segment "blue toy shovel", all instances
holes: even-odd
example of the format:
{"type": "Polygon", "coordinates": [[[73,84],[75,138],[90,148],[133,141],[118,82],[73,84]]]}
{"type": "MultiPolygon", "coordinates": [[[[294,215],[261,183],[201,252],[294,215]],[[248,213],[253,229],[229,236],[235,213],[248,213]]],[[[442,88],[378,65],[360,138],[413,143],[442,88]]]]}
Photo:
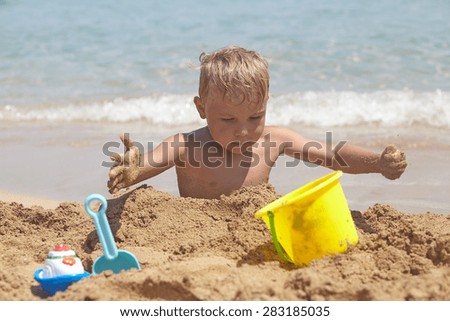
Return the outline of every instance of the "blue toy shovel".
{"type": "Polygon", "coordinates": [[[134,268],[140,270],[140,266],[136,257],[130,252],[123,250],[118,250],[115,243],[106,215],[107,203],[106,199],[101,194],[92,194],[86,198],[85,205],[85,210],[94,221],[94,222],[99,239],[103,249],[104,255],[97,258],[94,263],[92,269],[92,274],[94,275],[99,274],[110,269],[113,273],[118,273],[123,270],[128,270],[134,268]],[[92,201],[97,201],[101,202],[101,209],[97,212],[92,211],[89,206],[92,201]]]}

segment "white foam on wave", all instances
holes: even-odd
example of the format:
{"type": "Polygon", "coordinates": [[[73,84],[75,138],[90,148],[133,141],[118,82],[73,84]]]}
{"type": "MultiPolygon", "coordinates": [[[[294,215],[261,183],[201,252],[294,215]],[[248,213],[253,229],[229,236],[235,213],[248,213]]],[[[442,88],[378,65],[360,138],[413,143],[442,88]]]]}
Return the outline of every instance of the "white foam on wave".
{"type": "Polygon", "coordinates": [[[450,93],[438,90],[434,92],[419,93],[411,91],[381,91],[369,93],[343,92],[310,92],[289,94],[276,97],[272,100],[272,107],[268,111],[268,118],[275,123],[285,125],[296,123],[317,126],[346,126],[375,125],[383,127],[392,127],[396,126],[407,127],[415,125],[450,128],[450,93]]]}
{"type": "MultiPolygon", "coordinates": [[[[417,125],[445,128],[450,128],[450,92],[437,91],[421,93],[410,91],[381,91],[368,93],[346,92],[312,92],[296,93],[274,96],[269,100],[267,119],[269,124],[285,125],[300,124],[311,126],[355,126],[374,125],[384,127],[391,127],[395,126],[406,127],[417,125]]],[[[5,121],[92,122],[121,122],[144,121],[158,125],[176,127],[181,125],[205,123],[198,116],[192,100],[193,95],[160,94],[141,98],[129,99],[118,98],[111,101],[78,105],[70,105],[58,107],[43,107],[37,108],[17,107],[8,105],[0,107],[0,121],[5,121]]]]}
{"type": "Polygon", "coordinates": [[[156,95],[154,96],[131,99],[116,98],[115,100],[98,103],[92,103],[81,105],[71,105],[59,107],[29,108],[20,108],[8,105],[0,109],[0,120],[17,121],[27,121],[74,122],[78,121],[89,122],[114,122],[121,123],[141,120],[162,125],[179,125],[192,123],[197,121],[195,112],[192,101],[192,97],[187,95],[156,95]]]}

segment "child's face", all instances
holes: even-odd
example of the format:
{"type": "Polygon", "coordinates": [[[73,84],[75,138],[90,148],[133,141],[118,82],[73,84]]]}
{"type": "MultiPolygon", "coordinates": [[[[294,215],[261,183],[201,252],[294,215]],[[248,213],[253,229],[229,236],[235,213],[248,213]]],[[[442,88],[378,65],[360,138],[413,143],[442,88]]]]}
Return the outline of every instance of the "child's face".
{"type": "Polygon", "coordinates": [[[247,148],[255,143],[260,138],[265,126],[265,120],[267,99],[264,99],[261,103],[245,101],[241,103],[237,103],[230,100],[223,96],[223,93],[213,88],[209,90],[206,101],[196,97],[194,100],[201,117],[207,120],[208,127],[212,137],[216,141],[225,149],[234,153],[241,153],[243,148],[247,148]]]}

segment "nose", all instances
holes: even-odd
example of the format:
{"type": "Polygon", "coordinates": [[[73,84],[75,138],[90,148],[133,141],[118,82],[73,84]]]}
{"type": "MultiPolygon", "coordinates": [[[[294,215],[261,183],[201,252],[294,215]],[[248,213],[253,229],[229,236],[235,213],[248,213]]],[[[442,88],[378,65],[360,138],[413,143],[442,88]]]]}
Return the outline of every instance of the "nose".
{"type": "Polygon", "coordinates": [[[248,134],[248,130],[246,126],[242,126],[235,129],[235,137],[239,138],[244,137],[246,137],[248,134]]]}

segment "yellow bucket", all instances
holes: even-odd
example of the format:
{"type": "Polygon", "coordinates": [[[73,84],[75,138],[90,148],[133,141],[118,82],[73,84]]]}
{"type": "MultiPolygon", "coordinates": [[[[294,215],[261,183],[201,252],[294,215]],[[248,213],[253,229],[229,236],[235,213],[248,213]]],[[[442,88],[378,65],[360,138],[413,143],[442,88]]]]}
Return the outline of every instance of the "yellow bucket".
{"type": "Polygon", "coordinates": [[[273,242],[280,256],[284,259],[297,265],[309,265],[312,260],[328,255],[332,255],[345,252],[349,248],[355,246],[359,240],[350,211],[339,180],[342,175],[342,171],[336,171],[314,181],[276,200],[258,211],[255,216],[263,219],[271,231],[273,242]]]}

